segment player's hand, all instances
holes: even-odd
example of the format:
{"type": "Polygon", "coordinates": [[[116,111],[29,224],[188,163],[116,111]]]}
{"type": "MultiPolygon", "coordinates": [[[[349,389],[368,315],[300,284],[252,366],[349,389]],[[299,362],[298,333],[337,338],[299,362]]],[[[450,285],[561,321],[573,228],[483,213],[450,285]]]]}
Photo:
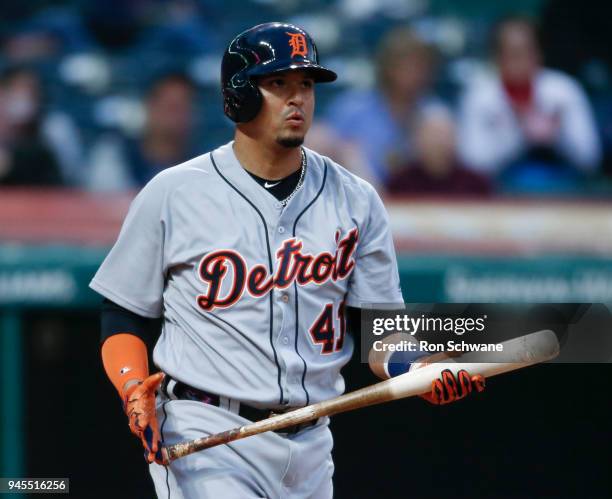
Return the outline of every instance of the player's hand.
{"type": "Polygon", "coordinates": [[[164,373],[160,372],[148,377],[143,381],[128,387],[124,395],[124,403],[125,411],[129,421],[129,425],[131,432],[141,439],[142,444],[145,449],[145,458],[148,463],[156,462],[159,464],[164,464],[161,454],[161,445],[159,428],[156,413],[156,391],[164,377],[164,373]]]}
{"type": "Polygon", "coordinates": [[[474,390],[481,393],[485,388],[485,378],[481,375],[470,375],[466,370],[460,370],[456,378],[448,368],[441,372],[441,377],[432,381],[430,393],[420,395],[420,397],[435,405],[444,405],[464,398],[474,390]]]}

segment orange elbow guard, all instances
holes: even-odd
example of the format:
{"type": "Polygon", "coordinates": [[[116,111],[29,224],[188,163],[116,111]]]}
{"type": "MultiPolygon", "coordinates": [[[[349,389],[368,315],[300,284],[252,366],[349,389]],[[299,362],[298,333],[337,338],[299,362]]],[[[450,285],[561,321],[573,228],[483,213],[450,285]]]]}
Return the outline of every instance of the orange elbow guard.
{"type": "Polygon", "coordinates": [[[125,384],[129,381],[134,380],[143,381],[148,375],[148,357],[147,348],[144,342],[136,336],[128,333],[124,333],[111,336],[102,344],[102,361],[107,375],[119,393],[123,401],[125,395],[124,390],[125,384]]]}

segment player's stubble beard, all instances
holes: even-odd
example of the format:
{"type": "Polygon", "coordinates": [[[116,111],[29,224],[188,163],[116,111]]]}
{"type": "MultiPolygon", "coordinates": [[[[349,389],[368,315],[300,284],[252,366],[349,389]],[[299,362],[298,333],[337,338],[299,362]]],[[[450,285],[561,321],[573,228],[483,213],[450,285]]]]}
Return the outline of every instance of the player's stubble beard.
{"type": "Polygon", "coordinates": [[[305,134],[297,131],[291,131],[283,130],[277,136],[275,140],[277,144],[285,148],[289,149],[296,148],[300,146],[304,143],[305,134]]]}
{"type": "Polygon", "coordinates": [[[286,137],[280,136],[276,138],[277,144],[287,149],[294,148],[298,147],[302,145],[304,141],[304,136],[296,136],[286,137]]]}

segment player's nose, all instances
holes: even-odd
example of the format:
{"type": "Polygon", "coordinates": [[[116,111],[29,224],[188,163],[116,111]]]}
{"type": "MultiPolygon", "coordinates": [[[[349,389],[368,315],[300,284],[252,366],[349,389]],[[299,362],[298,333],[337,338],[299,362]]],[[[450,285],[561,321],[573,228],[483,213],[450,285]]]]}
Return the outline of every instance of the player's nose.
{"type": "Polygon", "coordinates": [[[287,104],[290,106],[293,106],[301,108],[305,100],[306,96],[306,90],[300,85],[292,85],[287,104]]]}

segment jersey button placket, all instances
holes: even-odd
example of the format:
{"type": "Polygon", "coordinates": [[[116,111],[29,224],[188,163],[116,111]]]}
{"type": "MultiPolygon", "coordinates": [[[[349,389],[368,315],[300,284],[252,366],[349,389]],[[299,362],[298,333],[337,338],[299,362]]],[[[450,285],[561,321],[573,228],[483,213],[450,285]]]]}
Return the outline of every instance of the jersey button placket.
{"type": "MultiPolygon", "coordinates": [[[[290,301],[290,295],[286,292],[281,292],[279,296],[279,300],[281,303],[281,307],[283,310],[283,315],[287,314],[288,310],[286,306],[290,301]]],[[[289,345],[290,339],[285,328],[281,331],[280,340],[282,344],[286,346],[289,345]]]]}
{"type": "MultiPolygon", "coordinates": [[[[283,360],[284,367],[283,371],[285,394],[285,401],[293,404],[294,396],[292,392],[290,377],[290,368],[287,363],[289,360],[288,355],[292,348],[291,343],[290,325],[284,322],[277,340],[279,346],[278,351],[283,360]]],[[[277,302],[283,316],[290,314],[290,304],[291,298],[287,290],[280,290],[277,294],[277,302]]]]}

